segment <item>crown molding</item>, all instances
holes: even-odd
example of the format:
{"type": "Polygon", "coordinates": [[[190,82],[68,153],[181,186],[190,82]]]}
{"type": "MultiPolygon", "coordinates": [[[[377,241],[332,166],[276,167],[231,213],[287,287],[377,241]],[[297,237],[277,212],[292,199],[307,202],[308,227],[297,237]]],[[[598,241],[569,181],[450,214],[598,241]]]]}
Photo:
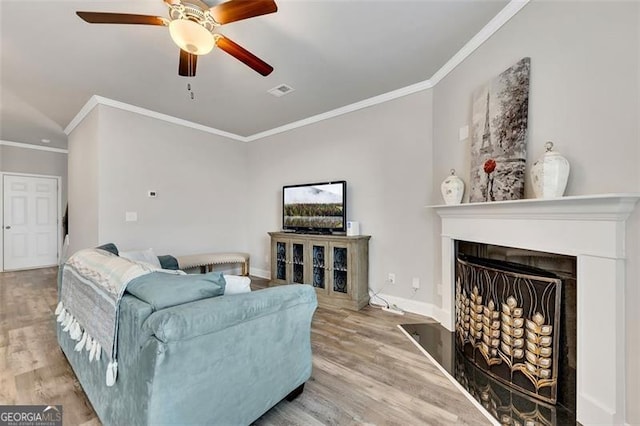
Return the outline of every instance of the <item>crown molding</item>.
{"type": "Polygon", "coordinates": [[[470,40],[448,61],[430,79],[434,86],[451,72],[504,25],[524,7],[528,4],[530,0],[512,0],[470,40]]]}
{"type": "MultiPolygon", "coordinates": [[[[63,131],[67,136],[77,127],[80,123],[93,109],[98,103],[98,98],[102,98],[95,95],[93,95],[85,104],[79,111],[75,116],[69,123],[63,131]]],[[[105,97],[101,99],[106,99],[105,97]]]]}
{"type": "Polygon", "coordinates": [[[97,95],[93,95],[64,130],[65,134],[69,135],[86,116],[98,105],[103,105],[135,113],[141,115],[178,125],[191,128],[242,142],[247,142],[247,138],[239,135],[214,128],[151,110],[97,95]]]}
{"type": "Polygon", "coordinates": [[[82,120],[99,104],[113,107],[179,125],[191,128],[242,142],[250,142],[349,113],[405,96],[432,88],[445,77],[523,8],[531,0],[511,0],[505,7],[429,79],[395,90],[303,119],[248,136],[243,136],[168,115],[126,103],[95,95],[91,97],[64,130],[65,134],[69,135],[82,120]]]}
{"type": "Polygon", "coordinates": [[[247,141],[253,141],[301,127],[331,118],[383,103],[401,97],[432,88],[433,86],[430,80],[425,80],[418,83],[376,96],[322,113],[300,120],[246,137],[247,141]]]}
{"type": "Polygon", "coordinates": [[[10,141],[0,140],[0,146],[8,146],[27,149],[38,150],[59,153],[64,154],[68,154],[68,149],[50,147],[46,146],[32,144],[17,142],[10,141]]]}

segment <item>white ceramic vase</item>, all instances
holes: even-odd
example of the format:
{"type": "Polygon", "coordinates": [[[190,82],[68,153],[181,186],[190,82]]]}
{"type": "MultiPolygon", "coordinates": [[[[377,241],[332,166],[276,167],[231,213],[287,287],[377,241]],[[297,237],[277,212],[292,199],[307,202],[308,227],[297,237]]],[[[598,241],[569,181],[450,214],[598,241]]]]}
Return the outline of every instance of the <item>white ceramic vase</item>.
{"type": "Polygon", "coordinates": [[[570,170],[570,164],[565,158],[556,152],[552,151],[553,147],[553,143],[549,141],[545,145],[546,153],[532,165],[531,172],[532,184],[536,198],[554,198],[563,196],[567,183],[570,170]]]}
{"type": "Polygon", "coordinates": [[[455,170],[451,168],[451,175],[444,180],[441,185],[441,189],[442,195],[446,205],[460,204],[464,193],[464,182],[460,178],[455,175],[455,170]]]}

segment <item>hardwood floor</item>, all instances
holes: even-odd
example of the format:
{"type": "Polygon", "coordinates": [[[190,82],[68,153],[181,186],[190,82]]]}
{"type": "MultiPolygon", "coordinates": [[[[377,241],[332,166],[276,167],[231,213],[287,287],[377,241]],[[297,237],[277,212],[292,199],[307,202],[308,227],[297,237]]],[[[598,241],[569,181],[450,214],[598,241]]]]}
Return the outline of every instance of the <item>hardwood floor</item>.
{"type": "MultiPolygon", "coordinates": [[[[292,402],[283,401],[255,422],[257,426],[278,425],[484,425],[491,424],[398,329],[396,324],[426,322],[427,318],[411,314],[399,316],[369,307],[357,312],[319,308],[315,315],[312,328],[313,373],[302,394],[292,402]]],[[[65,425],[100,425],[99,421],[56,342],[55,332],[56,268],[29,271],[0,273],[0,405],[15,404],[63,404],[65,425]]],[[[266,280],[253,278],[251,287],[258,289],[266,286],[266,280]]]]}

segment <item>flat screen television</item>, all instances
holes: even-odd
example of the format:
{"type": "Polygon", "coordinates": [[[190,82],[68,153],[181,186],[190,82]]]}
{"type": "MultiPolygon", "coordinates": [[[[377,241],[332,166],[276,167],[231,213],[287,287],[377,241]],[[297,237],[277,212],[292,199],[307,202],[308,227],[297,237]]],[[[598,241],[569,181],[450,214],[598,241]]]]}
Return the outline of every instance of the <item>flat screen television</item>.
{"type": "Polygon", "coordinates": [[[346,231],[346,180],[329,182],[283,186],[283,229],[304,233],[321,233],[342,232],[346,231]]]}

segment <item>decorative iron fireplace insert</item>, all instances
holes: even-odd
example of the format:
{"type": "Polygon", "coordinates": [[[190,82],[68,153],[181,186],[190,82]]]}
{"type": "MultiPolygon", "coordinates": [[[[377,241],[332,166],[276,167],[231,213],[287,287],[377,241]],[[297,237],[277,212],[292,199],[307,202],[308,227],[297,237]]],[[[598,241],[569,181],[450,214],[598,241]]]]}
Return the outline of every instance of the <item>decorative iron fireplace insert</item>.
{"type": "Polygon", "coordinates": [[[559,324],[562,282],[556,275],[543,270],[510,262],[473,257],[459,254],[457,264],[455,301],[456,305],[456,348],[477,366],[495,378],[526,394],[553,404],[557,402],[559,337],[559,324]]]}

